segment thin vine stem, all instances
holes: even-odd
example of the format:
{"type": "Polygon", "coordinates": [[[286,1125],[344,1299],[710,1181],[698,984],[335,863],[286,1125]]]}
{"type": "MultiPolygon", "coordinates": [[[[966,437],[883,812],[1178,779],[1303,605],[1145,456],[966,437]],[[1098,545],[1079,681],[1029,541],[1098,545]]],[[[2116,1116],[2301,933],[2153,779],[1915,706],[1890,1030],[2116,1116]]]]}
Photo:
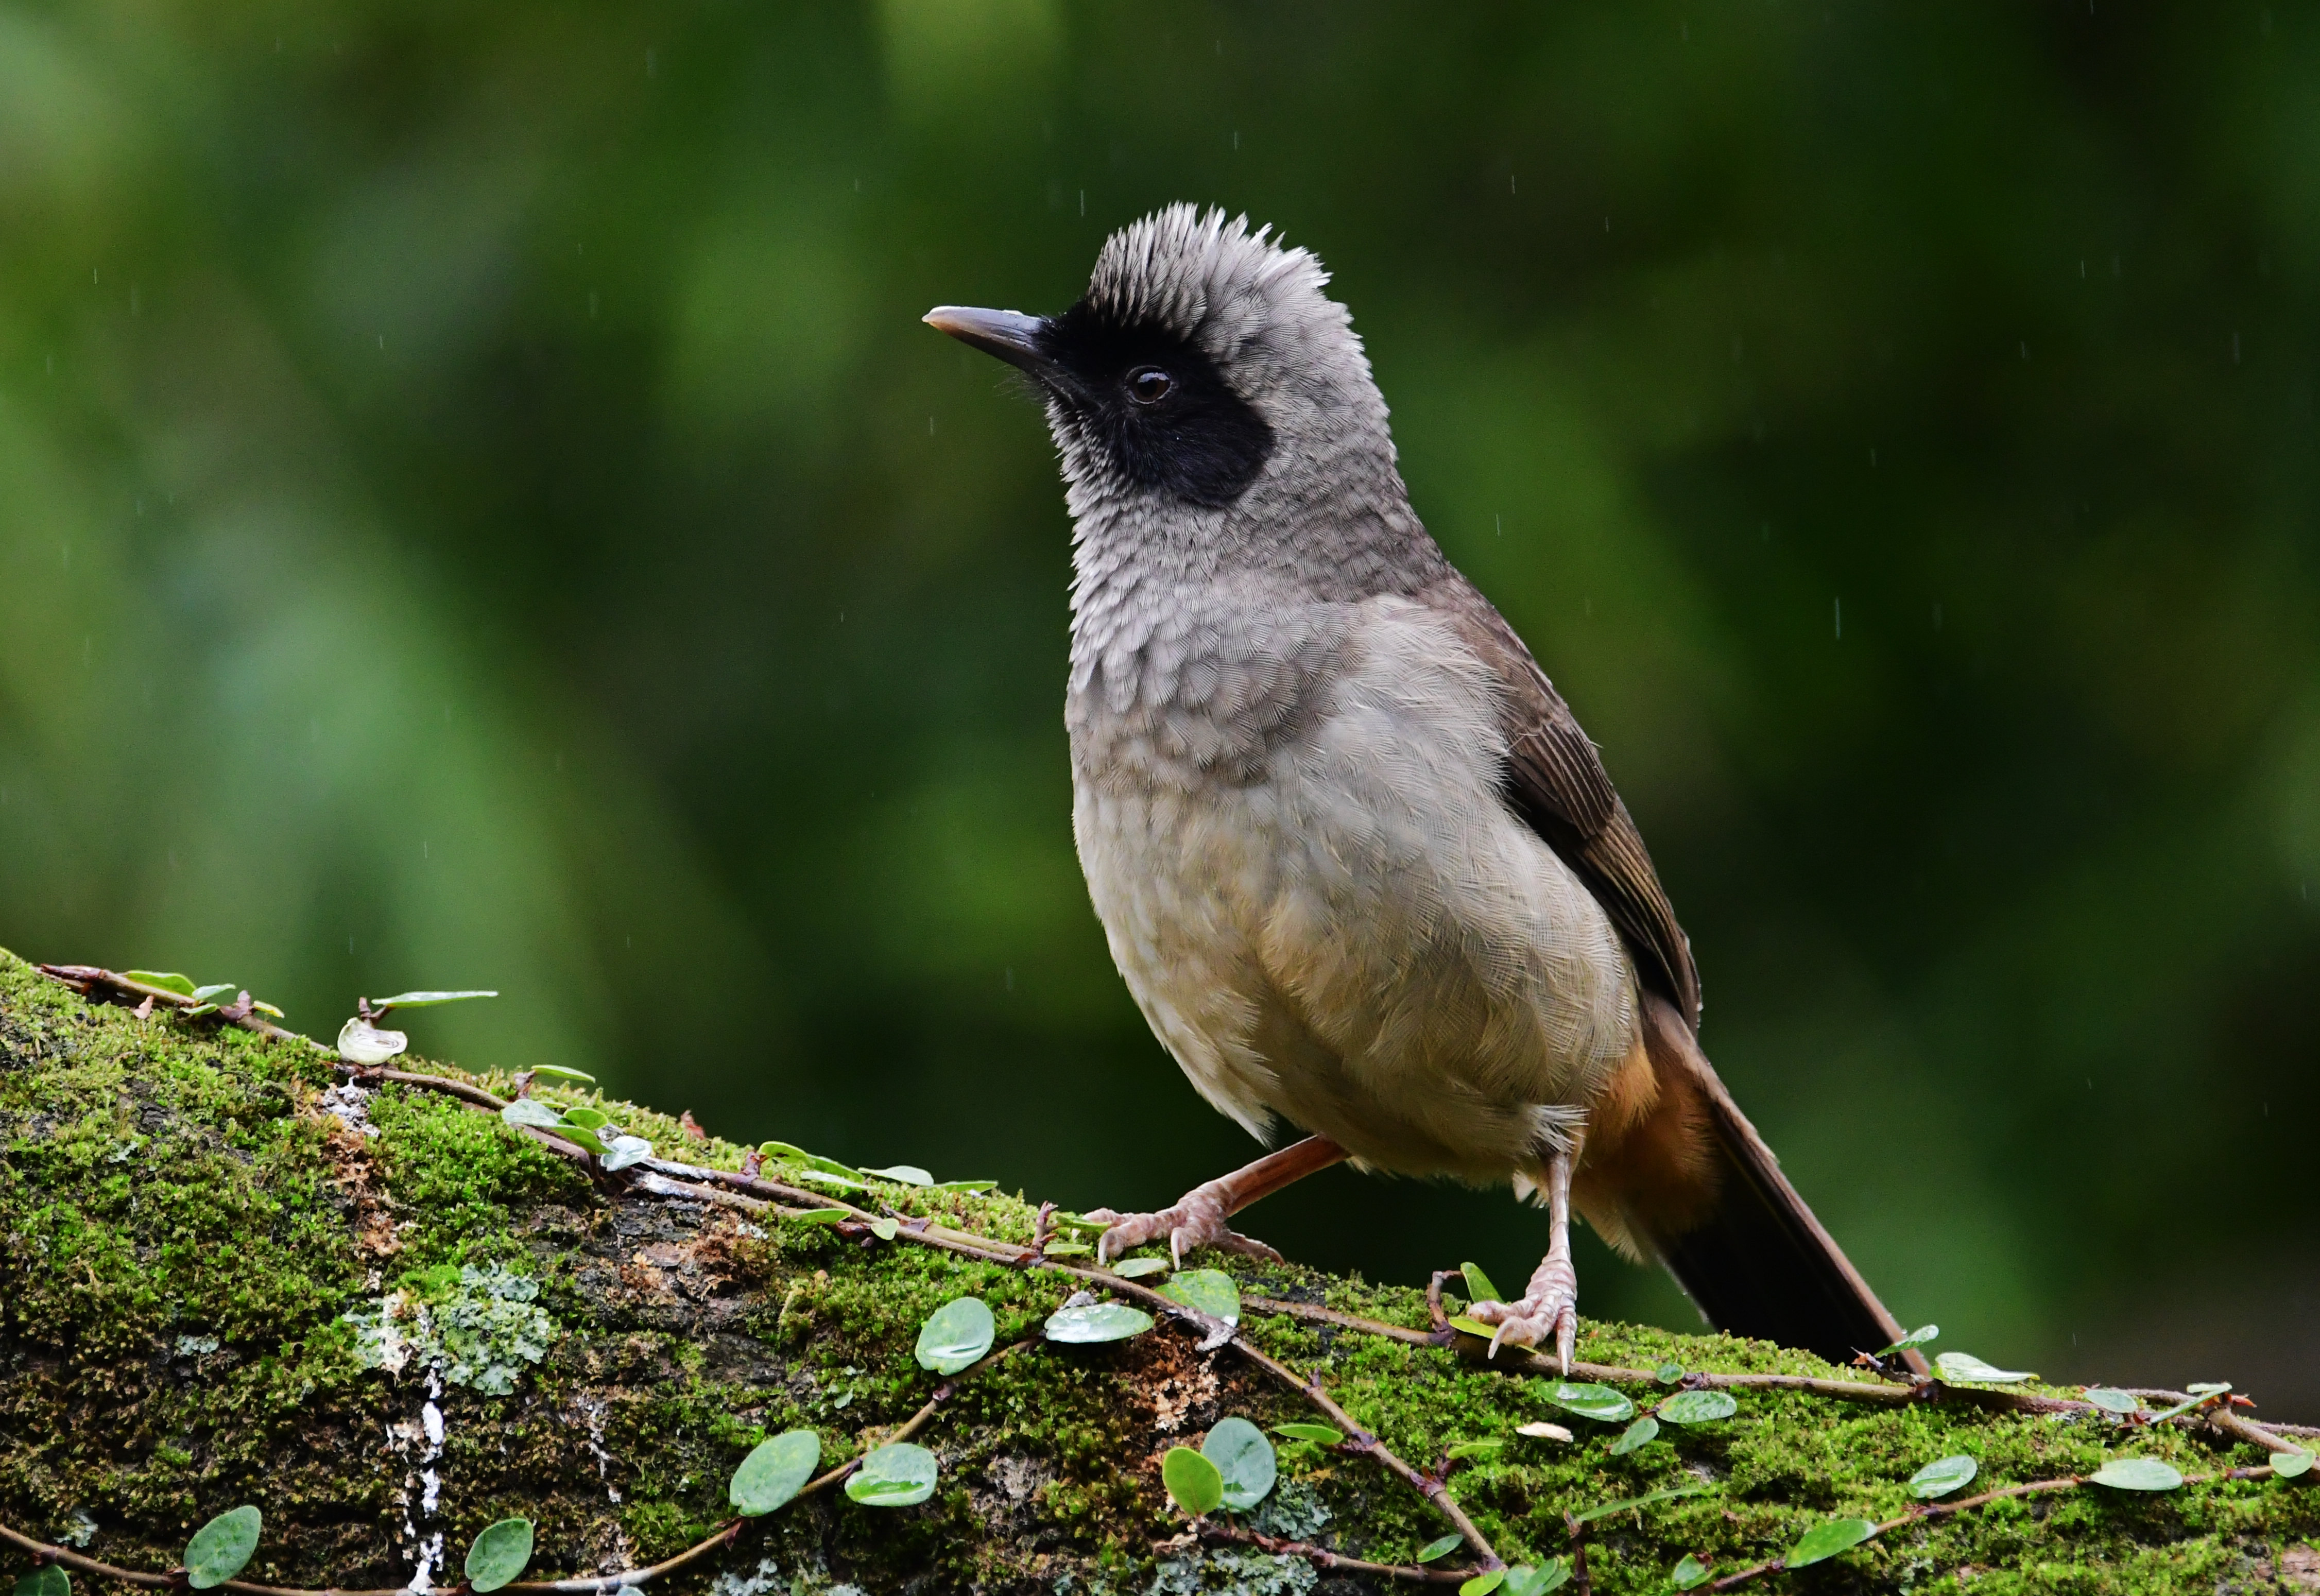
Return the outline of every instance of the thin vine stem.
{"type": "MultiPolygon", "coordinates": [[[[125,1569],[86,1555],[68,1547],[44,1543],[0,1523],[0,1539],[32,1555],[37,1564],[53,1563],[75,1571],[147,1589],[176,1588],[182,1585],[182,1570],[157,1573],[125,1569]]],[[[408,1584],[389,1589],[360,1591],[331,1587],[319,1591],[296,1590],[230,1579],[215,1587],[244,1596],[403,1596],[408,1584]]]]}
{"type": "MultiPolygon", "coordinates": [[[[2040,1413],[2094,1413],[2107,1411],[2086,1401],[1926,1381],[1904,1384],[1784,1374],[1687,1373],[1684,1385],[1699,1389],[1798,1391],[1840,1400],[1899,1407],[1919,1401],[1954,1401],[1994,1410],[2040,1413]]],[[[1428,1332],[1366,1319],[1318,1305],[1252,1294],[1243,1299],[1249,1309],[1338,1327],[1411,1345],[1445,1347],[1484,1367],[1561,1379],[1555,1362],[1534,1352],[1488,1359],[1479,1339],[1448,1328],[1428,1332]]],[[[2261,1426],[2223,1409],[2179,1415],[2174,1423],[2203,1422],[2270,1451],[2297,1450],[2284,1437],[2320,1436],[2320,1427],[2292,1425],[2261,1426]]],[[[1649,1386],[1658,1383],[1654,1371],[1573,1361],[1572,1375],[1601,1383],[1649,1386]]],[[[2152,1389],[2129,1393],[2172,1402],[2190,1401],[2189,1393],[2152,1389]]]]}
{"type": "Polygon", "coordinates": [[[1200,1538],[1251,1546],[1273,1555],[1302,1557],[1322,1570],[1368,1573],[1408,1582],[1459,1584],[1484,1571],[1473,1568],[1436,1569],[1418,1564],[1387,1564],[1363,1560],[1304,1542],[1278,1538],[1230,1523],[1203,1519],[1194,1528],[1200,1538]]]}
{"type": "Polygon", "coordinates": [[[1425,1497],[1447,1519],[1481,1558],[1484,1570],[1506,1566],[1492,1546],[1452,1497],[1444,1480],[1419,1472],[1387,1447],[1380,1438],[1357,1422],[1327,1393],[1317,1375],[1306,1380],[1236,1332],[1230,1344],[1291,1388],[1299,1392],[1346,1432],[1350,1449],[1373,1457],[1425,1497]]]}
{"type": "MultiPolygon", "coordinates": [[[[2092,1475],[2071,1475],[1996,1488],[1953,1502],[1919,1505],[1897,1517],[1876,1524],[1855,1546],[1864,1546],[1894,1529],[1955,1515],[2006,1499],[2076,1490],[2096,1483],[2092,1475]]],[[[1732,1590],[1789,1566],[1785,1555],[1739,1570],[1706,1586],[1710,1592],[1732,1590]]],[[[2182,1477],[2181,1487],[2221,1481],[2252,1480],[2271,1477],[2275,1471],[2268,1465],[2225,1469],[2208,1474],[2182,1477]]]]}
{"type": "MultiPolygon", "coordinates": [[[[582,1596],[592,1591],[608,1596],[624,1586],[640,1585],[659,1580],[731,1546],[750,1520],[735,1517],[704,1540],[645,1569],[546,1582],[512,1582],[499,1589],[536,1596],[539,1593],[555,1592],[566,1596],[582,1596]]],[[[312,1592],[282,1592],[278,1596],[317,1596],[312,1592]]],[[[465,1590],[464,1584],[443,1596],[457,1596],[465,1590]]]]}

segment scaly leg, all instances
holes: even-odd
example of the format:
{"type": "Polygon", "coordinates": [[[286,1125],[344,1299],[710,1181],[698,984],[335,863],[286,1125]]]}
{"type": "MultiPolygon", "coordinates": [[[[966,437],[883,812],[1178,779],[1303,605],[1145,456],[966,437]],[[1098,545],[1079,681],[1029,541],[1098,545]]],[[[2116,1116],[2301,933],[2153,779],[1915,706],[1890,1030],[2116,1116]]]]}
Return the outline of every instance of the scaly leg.
{"type": "Polygon", "coordinates": [[[1468,1315],[1479,1321],[1497,1325],[1489,1350],[1492,1357],[1501,1343],[1533,1347],[1552,1333],[1563,1375],[1567,1378],[1574,1349],[1576,1327],[1576,1279],[1569,1239],[1570,1194],[1573,1152],[1556,1152],[1548,1164],[1546,1185],[1552,1230],[1549,1251],[1529,1281],[1526,1296],[1518,1303],[1485,1302],[1471,1305],[1468,1315]]]}
{"type": "Polygon", "coordinates": [[[1086,1219],[1108,1223],[1096,1246],[1100,1264],[1165,1235],[1178,1267],[1186,1250],[1206,1246],[1281,1262],[1281,1256],[1268,1245],[1229,1229],[1225,1221],[1238,1211],[1309,1174],[1344,1160],[1346,1152],[1327,1138],[1314,1136],[1252,1163],[1233,1173],[1194,1188],[1169,1208],[1155,1212],[1121,1214],[1105,1208],[1088,1211],[1086,1219]]]}

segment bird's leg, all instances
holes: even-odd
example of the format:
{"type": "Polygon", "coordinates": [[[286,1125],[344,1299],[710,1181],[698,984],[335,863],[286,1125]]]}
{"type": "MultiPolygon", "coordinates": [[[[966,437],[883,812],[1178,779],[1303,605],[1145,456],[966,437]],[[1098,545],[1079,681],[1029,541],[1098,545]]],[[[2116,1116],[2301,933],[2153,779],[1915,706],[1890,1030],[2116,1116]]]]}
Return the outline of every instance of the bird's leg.
{"type": "Polygon", "coordinates": [[[1563,1376],[1567,1378],[1574,1349],[1576,1328],[1576,1278],[1569,1240],[1570,1190],[1574,1151],[1556,1151],[1549,1161],[1545,1183],[1552,1231],[1549,1251],[1529,1281],[1526,1295],[1518,1302],[1483,1302],[1471,1305],[1469,1317],[1497,1327],[1490,1345],[1491,1356],[1502,1343],[1534,1347],[1552,1334],[1563,1376]]]}
{"type": "Polygon", "coordinates": [[[1280,1261],[1280,1255],[1266,1244],[1229,1229],[1225,1221],[1238,1211],[1302,1177],[1345,1159],[1346,1150],[1324,1137],[1313,1136],[1193,1189],[1169,1208],[1155,1212],[1121,1214],[1107,1209],[1090,1210],[1085,1218],[1108,1224],[1097,1245],[1098,1262],[1106,1263],[1133,1248],[1165,1236],[1179,1267],[1185,1252],[1204,1246],[1280,1261]]]}

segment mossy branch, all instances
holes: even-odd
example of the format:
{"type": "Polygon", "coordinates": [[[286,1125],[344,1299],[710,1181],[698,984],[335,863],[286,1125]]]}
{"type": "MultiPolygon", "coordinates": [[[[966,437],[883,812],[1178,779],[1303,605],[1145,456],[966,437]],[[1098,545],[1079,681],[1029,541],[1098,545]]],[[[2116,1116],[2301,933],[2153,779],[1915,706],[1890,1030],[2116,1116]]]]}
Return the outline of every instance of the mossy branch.
{"type": "Polygon", "coordinates": [[[1787,1566],[1781,1549],[1843,1508],[1867,1531],[1844,1559],[1873,1585],[1917,1570],[2067,1561],[2127,1589],[2200,1581],[2280,1556],[2320,1528],[2317,1492],[2231,1450],[2293,1451],[2299,1427],[2261,1424],[2218,1394],[2157,1426],[2126,1426],[2078,1393],[1846,1373],[1762,1345],[1590,1323],[1575,1379],[1642,1392],[1678,1362],[1683,1388],[1742,1396],[1738,1416],[1617,1455],[1581,1420],[1577,1441],[1525,1441],[1559,1383],[1550,1359],[1483,1349],[1448,1326],[1438,1275],[1427,1293],[1234,1259],[1242,1319],[1230,1326],[1109,1270],[1047,1254],[1052,1205],[886,1183],[844,1202],[664,1117],[558,1086],[534,1094],[595,1107],[688,1161],[655,1158],[619,1173],[549,1130],[494,1122],[521,1082],[422,1068],[353,1070],[234,1005],[196,1020],[151,989],[87,966],[57,968],[75,989],[137,1006],[98,1008],[0,959],[0,1510],[6,1544],[95,1575],[156,1589],[186,1525],[240,1499],[264,1502],[269,1531],[247,1595],[440,1572],[445,1543],[512,1511],[539,1520],[548,1559],[597,1571],[504,1588],[579,1594],[654,1579],[757,1596],[749,1558],[811,1591],[845,1577],[875,1589],[1300,1589],[1317,1568],[1348,1590],[1499,1576],[1505,1563],[1568,1555],[1574,1585],[1658,1591],[1686,1554],[1732,1586],[1787,1566]],[[1293,1459],[1263,1513],[1185,1523],[1157,1485],[1159,1453],[1228,1412],[1290,1418],[1318,1407],[1349,1441],[1293,1459]],[[522,1276],[554,1334],[530,1351],[365,1350],[358,1328],[475,1319],[480,1283],[522,1276]],[[721,1510],[722,1480],[757,1437],[803,1424],[848,1457],[772,1519],[741,1523],[721,1510]],[[1012,1343],[929,1391],[906,1355],[909,1334],[936,1303],[969,1291],[989,1302],[1012,1343]],[[942,1493],[916,1509],[861,1509],[829,1492],[871,1443],[924,1434],[942,1455],[942,1493]],[[1130,1301],[1181,1328],[1106,1348],[1041,1348],[1036,1326],[1079,1288],[1130,1301]],[[2134,1501],[2086,1483],[2117,1443],[2188,1465],[2181,1490],[2134,1501]],[[1909,1466],[1959,1450],[1977,1455],[1989,1490],[1939,1507],[1897,1501],[1909,1466]],[[1446,1519],[1475,1555],[1449,1571],[1414,1561],[1446,1519]],[[1452,1475],[1455,1442],[1504,1442],[1452,1475]],[[2025,1519],[2028,1501],[2082,1504],[2025,1519]]]}

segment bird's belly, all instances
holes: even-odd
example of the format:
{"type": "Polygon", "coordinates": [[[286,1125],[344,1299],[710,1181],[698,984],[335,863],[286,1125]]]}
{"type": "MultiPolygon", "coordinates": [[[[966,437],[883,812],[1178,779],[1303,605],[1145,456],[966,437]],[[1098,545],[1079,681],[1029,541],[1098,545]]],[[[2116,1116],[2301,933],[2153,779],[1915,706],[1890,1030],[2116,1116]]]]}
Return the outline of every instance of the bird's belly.
{"type": "Polygon", "coordinates": [[[1205,1096],[1256,1132],[1275,1114],[1339,1142],[1362,1161],[1395,1171],[1492,1179],[1535,1165],[1564,1134],[1628,1049],[1635,1024],[1632,971],[1609,919],[1581,881],[1497,796],[1499,735],[1467,657],[1418,627],[1372,627],[1358,667],[1333,687],[1329,710],[1272,753],[1261,779],[1237,784],[1169,779],[1146,770],[1083,773],[1075,793],[1075,832],[1092,896],[1119,966],[1152,1026],[1205,1096]]]}

